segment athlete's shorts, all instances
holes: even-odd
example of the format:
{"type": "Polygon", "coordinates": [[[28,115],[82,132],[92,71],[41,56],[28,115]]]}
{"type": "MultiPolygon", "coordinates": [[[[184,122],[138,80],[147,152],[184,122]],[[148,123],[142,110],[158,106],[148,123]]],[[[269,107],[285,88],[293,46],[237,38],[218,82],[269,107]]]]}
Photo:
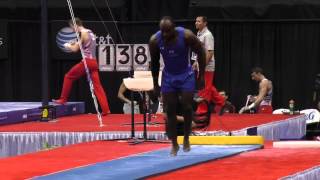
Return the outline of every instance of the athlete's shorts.
{"type": "Polygon", "coordinates": [[[193,70],[190,69],[190,70],[180,74],[171,74],[167,72],[163,71],[162,75],[161,90],[162,93],[175,92],[191,92],[195,91],[195,76],[193,70]]]}

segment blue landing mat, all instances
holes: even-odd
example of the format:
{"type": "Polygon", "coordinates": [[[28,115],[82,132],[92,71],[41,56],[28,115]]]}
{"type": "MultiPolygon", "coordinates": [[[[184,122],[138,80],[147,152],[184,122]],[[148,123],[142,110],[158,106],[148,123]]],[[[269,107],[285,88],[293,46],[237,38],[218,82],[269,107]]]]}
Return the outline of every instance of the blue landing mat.
{"type": "MultiPolygon", "coordinates": [[[[0,124],[8,124],[20,122],[29,121],[39,120],[41,116],[41,110],[38,108],[42,106],[42,102],[0,102],[0,124]]],[[[59,117],[69,115],[80,114],[85,112],[85,106],[84,102],[69,102],[64,105],[60,105],[52,103],[49,104],[54,106],[56,110],[56,117],[59,117]]]]}
{"type": "Polygon", "coordinates": [[[124,179],[129,180],[142,178],[170,171],[192,165],[216,159],[218,159],[234,155],[243,152],[259,149],[263,146],[259,145],[219,146],[213,145],[193,145],[191,151],[187,153],[183,152],[181,146],[177,157],[173,157],[169,156],[170,148],[167,148],[155,151],[133,155],[109,161],[98,163],[91,165],[68,170],[44,176],[35,177],[34,179],[47,180],[57,180],[55,179],[72,180],[86,179],[95,180],[107,180],[111,179],[122,180],[124,179]]]}

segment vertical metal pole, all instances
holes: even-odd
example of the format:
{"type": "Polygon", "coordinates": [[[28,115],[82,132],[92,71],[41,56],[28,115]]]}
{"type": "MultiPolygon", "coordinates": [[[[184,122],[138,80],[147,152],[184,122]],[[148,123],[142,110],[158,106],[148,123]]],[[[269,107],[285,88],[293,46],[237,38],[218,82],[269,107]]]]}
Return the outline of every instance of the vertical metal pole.
{"type": "Polygon", "coordinates": [[[41,73],[42,79],[42,108],[45,108],[43,110],[45,113],[45,110],[48,111],[48,67],[48,26],[47,7],[47,0],[41,0],[41,47],[42,67],[42,75],[41,73]]]}
{"type": "Polygon", "coordinates": [[[146,118],[148,109],[147,108],[146,95],[146,91],[144,91],[143,94],[143,112],[144,110],[143,115],[143,137],[146,141],[147,140],[147,136],[146,123],[147,125],[146,118]]]}
{"type": "Polygon", "coordinates": [[[41,86],[42,94],[42,106],[39,108],[42,109],[41,117],[40,121],[46,122],[49,121],[50,108],[48,104],[48,77],[48,13],[47,0],[41,0],[41,24],[40,22],[41,30],[41,53],[42,67],[41,80],[42,88],[41,86]]]}
{"type": "Polygon", "coordinates": [[[133,91],[131,91],[131,96],[130,94],[131,98],[131,138],[135,138],[135,123],[134,125],[135,121],[134,118],[135,114],[134,109],[134,102],[133,95],[133,91]]]}
{"type": "MultiPolygon", "coordinates": [[[[134,95],[133,93],[135,92],[131,91],[130,95],[131,101],[131,138],[135,138],[135,126],[134,122],[135,124],[134,115],[135,117],[134,108],[134,95]]],[[[133,61],[132,59],[131,66],[129,73],[129,76],[132,78],[134,78],[134,72],[133,61]]],[[[131,52],[133,55],[133,47],[131,44],[131,52]]]]}

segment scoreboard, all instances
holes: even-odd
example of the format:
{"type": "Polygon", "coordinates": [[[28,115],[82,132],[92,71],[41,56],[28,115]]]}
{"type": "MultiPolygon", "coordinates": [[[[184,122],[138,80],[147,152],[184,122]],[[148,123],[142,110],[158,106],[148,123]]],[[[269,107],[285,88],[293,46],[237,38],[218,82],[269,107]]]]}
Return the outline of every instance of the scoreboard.
{"type": "Polygon", "coordinates": [[[98,44],[98,55],[99,67],[100,71],[128,71],[132,70],[137,71],[145,71],[149,70],[149,66],[151,59],[148,44],[98,44]]]}

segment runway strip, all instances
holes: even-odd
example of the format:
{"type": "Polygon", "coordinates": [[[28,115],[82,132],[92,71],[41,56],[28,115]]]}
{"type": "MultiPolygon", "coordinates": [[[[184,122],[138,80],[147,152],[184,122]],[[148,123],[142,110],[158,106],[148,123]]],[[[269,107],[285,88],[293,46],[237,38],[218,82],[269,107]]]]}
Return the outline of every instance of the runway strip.
{"type": "Polygon", "coordinates": [[[173,157],[169,156],[170,148],[166,148],[159,150],[134,155],[109,161],[98,163],[91,165],[60,172],[34,178],[42,180],[59,179],[69,180],[74,179],[88,179],[92,180],[105,179],[135,179],[147,177],[153,175],[170,171],[212,160],[239,154],[239,153],[259,149],[263,146],[257,145],[240,145],[235,146],[215,145],[193,145],[191,151],[187,153],[183,152],[181,147],[177,157],[173,157]]]}

